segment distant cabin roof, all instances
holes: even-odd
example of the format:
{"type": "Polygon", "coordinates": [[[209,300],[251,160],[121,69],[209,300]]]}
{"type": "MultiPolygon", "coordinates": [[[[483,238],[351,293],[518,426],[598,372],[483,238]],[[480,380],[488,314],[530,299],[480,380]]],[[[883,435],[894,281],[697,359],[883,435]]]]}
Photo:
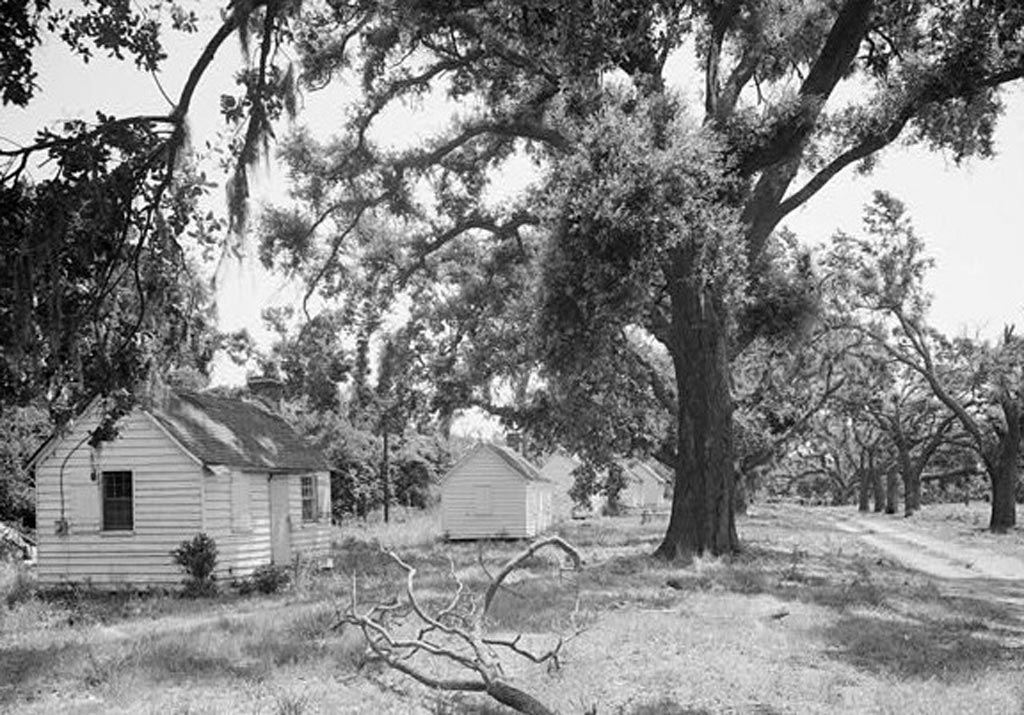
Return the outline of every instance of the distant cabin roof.
{"type": "Polygon", "coordinates": [[[657,460],[657,459],[652,458],[645,461],[646,466],[660,476],[665,483],[674,482],[675,475],[673,470],[668,466],[657,460]]]}
{"type": "Polygon", "coordinates": [[[518,474],[528,481],[550,483],[550,480],[546,478],[522,455],[509,448],[489,442],[480,442],[463,457],[447,474],[450,474],[463,464],[471,455],[482,449],[490,450],[505,462],[518,474]]]}
{"type": "Polygon", "coordinates": [[[242,399],[201,393],[171,392],[164,404],[146,410],[161,426],[191,454],[205,465],[221,465],[239,468],[300,471],[305,470],[325,470],[327,466],[321,453],[306,443],[284,419],[261,406],[242,399]]]}
{"type": "Polygon", "coordinates": [[[666,474],[666,470],[657,468],[652,463],[635,458],[633,458],[620,462],[620,466],[625,470],[632,473],[636,476],[641,478],[645,477],[652,478],[659,483],[666,484],[670,482],[670,477],[666,474]]]}

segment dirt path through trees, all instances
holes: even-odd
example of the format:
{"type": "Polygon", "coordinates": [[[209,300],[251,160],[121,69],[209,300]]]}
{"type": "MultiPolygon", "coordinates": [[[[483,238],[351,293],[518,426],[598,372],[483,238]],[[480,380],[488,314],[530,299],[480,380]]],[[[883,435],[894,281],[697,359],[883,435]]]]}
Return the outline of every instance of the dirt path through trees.
{"type": "Polygon", "coordinates": [[[837,511],[829,515],[829,519],[837,529],[857,536],[861,541],[886,554],[906,567],[932,576],[943,595],[953,598],[968,598],[1000,606],[1013,616],[1013,629],[1024,635],[1024,558],[995,553],[959,542],[952,538],[941,538],[925,533],[911,521],[878,515],[852,514],[837,511]]]}
{"type": "Polygon", "coordinates": [[[837,513],[833,515],[835,526],[841,530],[859,535],[861,540],[888,554],[908,567],[941,579],[991,579],[1005,581],[1018,581],[1024,589],[1024,559],[994,553],[948,539],[939,539],[916,528],[912,521],[883,516],[837,513]]]}

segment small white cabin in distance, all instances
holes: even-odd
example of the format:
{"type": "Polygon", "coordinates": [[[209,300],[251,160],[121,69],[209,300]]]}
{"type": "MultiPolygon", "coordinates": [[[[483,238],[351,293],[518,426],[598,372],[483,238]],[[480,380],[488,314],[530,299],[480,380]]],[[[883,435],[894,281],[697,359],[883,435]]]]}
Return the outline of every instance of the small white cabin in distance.
{"type": "Polygon", "coordinates": [[[574,515],[579,516],[591,512],[590,508],[582,508],[575,504],[569,493],[575,483],[575,476],[574,472],[582,463],[563,449],[559,447],[550,454],[540,469],[541,476],[549,480],[552,484],[552,507],[553,517],[556,522],[571,519],[574,515]]]}
{"type": "Polygon", "coordinates": [[[444,536],[450,540],[472,539],[531,538],[545,531],[552,523],[552,486],[524,456],[508,448],[487,441],[477,444],[450,469],[441,481],[441,525],[444,536]]]}
{"type": "Polygon", "coordinates": [[[51,437],[32,458],[37,492],[38,579],[41,584],[80,582],[112,586],[180,586],[184,575],[171,557],[172,550],[201,531],[213,538],[218,548],[217,578],[244,577],[263,564],[288,564],[296,557],[323,562],[329,556],[331,499],[329,471],[321,453],[307,444],[275,411],[248,400],[203,393],[169,391],[156,405],[136,407],[119,421],[117,438],[90,447],[90,435],[102,418],[102,401],[96,400],[63,433],[51,437]]]}
{"type": "Polygon", "coordinates": [[[618,462],[623,471],[627,484],[620,494],[619,498],[621,505],[634,510],[648,510],[661,511],[671,508],[673,483],[670,471],[653,460],[642,460],[635,457],[618,462]]]}

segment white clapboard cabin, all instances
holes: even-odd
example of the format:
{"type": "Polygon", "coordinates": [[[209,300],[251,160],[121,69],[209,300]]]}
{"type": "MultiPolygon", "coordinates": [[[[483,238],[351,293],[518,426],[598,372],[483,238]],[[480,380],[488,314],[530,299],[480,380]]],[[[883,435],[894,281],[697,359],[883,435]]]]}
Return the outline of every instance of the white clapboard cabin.
{"type": "Polygon", "coordinates": [[[540,475],[552,483],[552,508],[553,520],[557,522],[569,519],[575,516],[582,516],[590,512],[590,509],[580,507],[573,500],[569,494],[575,482],[574,470],[581,466],[581,462],[570,455],[562,448],[558,448],[549,455],[540,469],[540,475]]]}
{"type": "Polygon", "coordinates": [[[623,470],[627,485],[620,494],[619,500],[622,505],[633,510],[642,510],[657,511],[669,509],[671,505],[672,483],[669,471],[654,462],[632,458],[618,463],[623,470]]]}
{"type": "Polygon", "coordinates": [[[552,485],[521,455],[503,446],[482,442],[473,447],[441,480],[441,508],[442,530],[447,539],[469,539],[531,538],[545,531],[552,523],[552,485]]]}
{"type": "Polygon", "coordinates": [[[307,445],[283,419],[263,405],[237,398],[173,391],[163,395],[158,406],[136,408],[119,420],[117,438],[90,447],[90,435],[104,412],[98,399],[66,429],[46,442],[30,460],[35,472],[37,501],[38,577],[40,584],[79,582],[111,586],[172,586],[182,584],[183,574],[171,557],[172,550],[201,531],[213,538],[218,548],[217,578],[224,580],[245,576],[263,564],[287,564],[298,558],[324,562],[330,553],[330,477],[322,454],[307,445]]]}

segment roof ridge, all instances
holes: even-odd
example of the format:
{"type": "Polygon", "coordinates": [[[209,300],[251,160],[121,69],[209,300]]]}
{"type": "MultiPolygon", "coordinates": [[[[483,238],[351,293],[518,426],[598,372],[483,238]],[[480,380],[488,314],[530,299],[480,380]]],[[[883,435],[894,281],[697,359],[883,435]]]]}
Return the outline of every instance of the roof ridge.
{"type": "Polygon", "coordinates": [[[505,461],[529,481],[550,482],[540,472],[525,456],[505,445],[500,445],[492,441],[482,443],[493,450],[505,461]]]}

